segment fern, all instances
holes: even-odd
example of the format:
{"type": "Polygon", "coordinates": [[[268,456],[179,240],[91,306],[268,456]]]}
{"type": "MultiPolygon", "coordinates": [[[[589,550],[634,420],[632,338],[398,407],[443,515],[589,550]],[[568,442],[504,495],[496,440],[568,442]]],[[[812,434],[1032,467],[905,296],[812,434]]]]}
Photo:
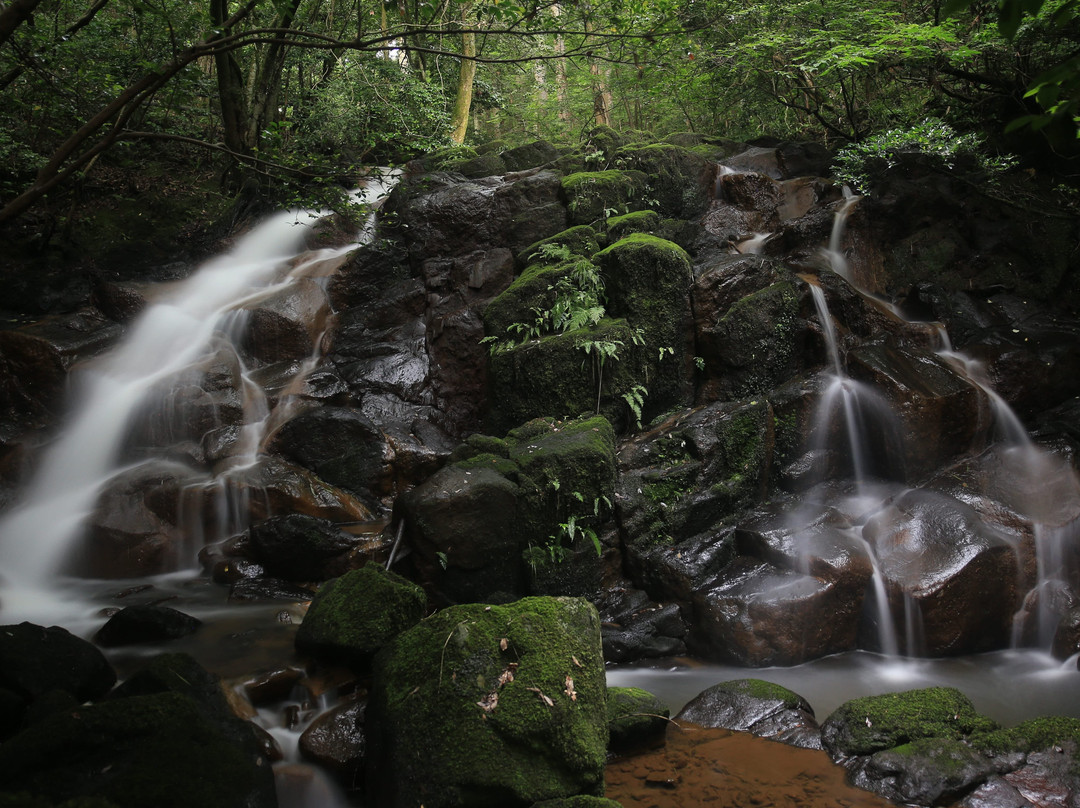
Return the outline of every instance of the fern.
{"type": "Polygon", "coordinates": [[[648,391],[646,387],[640,384],[636,384],[628,391],[621,396],[629,407],[634,417],[637,428],[641,428],[642,411],[645,399],[648,395],[648,391]]]}

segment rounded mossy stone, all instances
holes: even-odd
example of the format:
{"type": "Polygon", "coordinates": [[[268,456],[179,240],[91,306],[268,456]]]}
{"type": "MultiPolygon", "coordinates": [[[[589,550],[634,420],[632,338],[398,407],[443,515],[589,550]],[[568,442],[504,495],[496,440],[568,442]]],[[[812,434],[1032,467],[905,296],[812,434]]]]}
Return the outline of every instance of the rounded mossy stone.
{"type": "Polygon", "coordinates": [[[644,746],[663,739],[669,723],[670,709],[653,694],[641,688],[625,687],[609,687],[607,691],[607,706],[609,737],[609,748],[618,751],[644,746]]]}
{"type": "Polygon", "coordinates": [[[367,778],[369,803],[387,808],[422,805],[433,808],[521,805],[583,793],[602,795],[607,741],[606,692],[599,619],[595,608],[583,598],[527,598],[505,606],[459,605],[437,612],[391,642],[377,657],[366,718],[368,735],[367,778]]]}
{"type": "Polygon", "coordinates": [[[469,178],[477,178],[500,175],[507,172],[507,165],[499,154],[488,152],[467,160],[455,163],[453,169],[469,178]]]}
{"type": "Polygon", "coordinates": [[[660,228],[661,220],[659,215],[653,210],[642,210],[610,218],[607,223],[609,237],[613,242],[635,233],[653,233],[660,228]]]}
{"type": "Polygon", "coordinates": [[[531,264],[502,292],[491,301],[483,312],[485,336],[515,342],[524,340],[527,334],[513,330],[522,327],[546,328],[544,324],[537,325],[538,312],[550,311],[554,305],[558,294],[555,286],[561,279],[571,277],[573,262],[563,261],[553,264],[531,264]]]}
{"type": "Polygon", "coordinates": [[[879,794],[896,803],[907,805],[946,805],[969,792],[999,771],[991,761],[963,741],[949,738],[923,738],[900,746],[878,752],[868,758],[860,759],[853,767],[851,778],[853,785],[879,794]]]}
{"type": "Polygon", "coordinates": [[[997,725],[990,719],[979,714],[968,697],[955,688],[934,687],[854,699],[838,707],[822,724],[822,743],[833,758],[867,755],[924,738],[942,738],[959,739],[975,733],[985,733],[996,729],[997,725]]]}
{"type": "Polygon", "coordinates": [[[646,197],[649,186],[649,178],[645,173],[638,171],[608,170],[579,172],[564,177],[562,181],[562,191],[565,198],[571,224],[586,225],[607,218],[612,215],[620,215],[647,207],[646,197]]]}
{"type": "Polygon", "coordinates": [[[326,583],[314,597],[295,638],[296,649],[326,662],[344,664],[359,672],[366,672],[375,653],[388,641],[421,620],[426,612],[426,596],[420,587],[376,564],[370,564],[326,583]]]}
{"type": "Polygon", "coordinates": [[[501,156],[508,171],[521,171],[546,165],[555,161],[561,156],[558,149],[549,142],[542,140],[537,141],[512,148],[502,152],[501,156]]]}
{"type": "Polygon", "coordinates": [[[600,249],[599,237],[595,230],[588,225],[577,225],[554,235],[536,242],[527,247],[518,254],[517,259],[521,264],[528,264],[542,259],[543,248],[547,245],[566,248],[570,254],[590,257],[600,249]]]}
{"type": "Polygon", "coordinates": [[[80,796],[107,799],[120,808],[189,808],[196,805],[211,808],[273,806],[273,781],[268,761],[224,734],[195,701],[179,693],[163,693],[108,701],[52,715],[26,729],[0,748],[0,781],[11,791],[23,791],[59,802],[80,796]]]}

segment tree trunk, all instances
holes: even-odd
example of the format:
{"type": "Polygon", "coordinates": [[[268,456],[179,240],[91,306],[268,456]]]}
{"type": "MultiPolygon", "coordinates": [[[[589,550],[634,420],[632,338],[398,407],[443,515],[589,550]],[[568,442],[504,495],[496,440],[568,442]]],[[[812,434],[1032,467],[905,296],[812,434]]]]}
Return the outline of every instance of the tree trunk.
{"type": "Polygon", "coordinates": [[[42,0],[13,0],[0,9],[0,44],[6,42],[18,26],[31,17],[35,9],[42,0]]]}
{"type": "MultiPolygon", "coordinates": [[[[251,154],[255,144],[249,140],[248,113],[248,105],[245,91],[243,72],[233,53],[229,52],[215,52],[214,58],[217,76],[218,91],[224,140],[227,147],[231,150],[241,154],[251,154]]],[[[228,0],[210,0],[211,21],[215,28],[220,28],[228,17],[228,0]]]]}
{"type": "MultiPolygon", "coordinates": [[[[451,124],[452,131],[451,138],[454,143],[459,145],[464,142],[468,128],[473,92],[473,87],[477,66],[475,59],[476,55],[476,40],[475,33],[469,32],[462,32],[462,53],[457,90],[451,124]]],[[[462,23],[465,24],[469,6],[465,5],[462,9],[462,23]]]]}

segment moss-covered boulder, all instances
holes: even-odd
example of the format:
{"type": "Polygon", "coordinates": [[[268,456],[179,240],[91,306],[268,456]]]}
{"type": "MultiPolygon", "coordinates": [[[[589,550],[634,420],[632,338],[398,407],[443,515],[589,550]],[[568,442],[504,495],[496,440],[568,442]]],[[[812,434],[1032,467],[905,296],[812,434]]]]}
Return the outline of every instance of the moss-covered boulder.
{"type": "Polygon", "coordinates": [[[426,612],[426,597],[420,587],[375,564],[370,564],[326,583],[315,596],[294,640],[298,650],[324,661],[343,664],[359,672],[366,672],[375,653],[391,639],[420,620],[426,612]]]}
{"type": "Polygon", "coordinates": [[[670,143],[655,143],[644,146],[631,146],[621,149],[616,155],[617,164],[624,164],[629,168],[641,171],[650,176],[651,200],[664,215],[686,218],[698,216],[707,209],[711,201],[714,169],[710,161],[698,153],[670,143]]]}
{"type": "Polygon", "coordinates": [[[662,740],[669,724],[670,709],[653,694],[641,688],[625,687],[608,687],[607,692],[607,707],[609,738],[609,748],[614,751],[623,751],[644,747],[662,740]]]}
{"type": "Polygon", "coordinates": [[[923,689],[859,698],[847,702],[835,710],[822,725],[822,738],[825,749],[835,758],[867,755],[924,738],[960,739],[974,733],[985,733],[996,729],[994,722],[978,713],[969,698],[955,688],[934,687],[923,689]]]}
{"type": "Polygon", "coordinates": [[[647,234],[635,233],[613,244],[596,255],[595,259],[602,269],[608,297],[608,312],[613,317],[625,317],[640,338],[640,347],[648,368],[642,383],[648,388],[647,412],[655,413],[687,402],[690,395],[692,340],[690,296],[692,281],[691,261],[686,252],[676,244],[647,234]]]}
{"type": "Polygon", "coordinates": [[[562,192],[565,198],[571,224],[584,225],[604,220],[614,215],[620,215],[646,208],[650,178],[644,173],[639,171],[610,170],[578,172],[564,177],[562,181],[562,192]]]}
{"type": "Polygon", "coordinates": [[[529,598],[504,606],[461,605],[438,612],[395,639],[377,658],[367,712],[368,752],[366,767],[369,803],[387,808],[515,807],[578,794],[602,795],[607,739],[606,691],[597,612],[586,600],[567,598],[529,598]]]}
{"type": "Polygon", "coordinates": [[[503,151],[501,157],[508,171],[520,171],[545,165],[553,162],[560,157],[559,151],[551,144],[546,141],[540,140],[503,151]]]}
{"type": "Polygon", "coordinates": [[[609,239],[613,242],[635,233],[654,233],[660,229],[661,223],[660,217],[654,210],[642,210],[610,218],[607,223],[607,231],[609,239]]]}
{"type": "Polygon", "coordinates": [[[101,652],[92,644],[59,627],[44,627],[25,622],[20,624],[0,627],[0,687],[27,703],[50,691],[62,690],[71,694],[80,702],[100,698],[116,683],[116,673],[101,652]]]}
{"type": "Polygon", "coordinates": [[[53,804],[78,797],[106,799],[119,808],[144,808],[148,806],[187,808],[196,805],[208,808],[270,808],[276,804],[269,762],[260,756],[253,745],[242,745],[226,734],[194,699],[173,691],[119,699],[51,714],[0,747],[0,782],[5,790],[42,796],[53,804]]]}
{"type": "Polygon", "coordinates": [[[447,602],[501,601],[527,594],[584,594],[593,592],[599,583],[598,554],[594,540],[602,524],[609,518],[615,480],[614,431],[606,418],[595,416],[569,421],[538,419],[511,431],[504,439],[475,435],[453,453],[454,462],[399,499],[399,511],[405,523],[405,535],[414,552],[414,561],[427,585],[447,602]]]}

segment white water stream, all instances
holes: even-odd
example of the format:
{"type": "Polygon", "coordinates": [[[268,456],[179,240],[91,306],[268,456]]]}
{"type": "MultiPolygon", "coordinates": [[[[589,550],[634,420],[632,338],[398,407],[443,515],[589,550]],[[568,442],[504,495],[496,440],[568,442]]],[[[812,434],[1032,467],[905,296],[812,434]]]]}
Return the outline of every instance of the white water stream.
{"type": "MultiPolygon", "coordinates": [[[[19,504],[0,520],[0,622],[28,621],[67,624],[80,620],[93,605],[82,601],[78,587],[64,584],[63,567],[82,536],[84,524],[104,486],[117,475],[134,467],[122,457],[122,445],[135,415],[158,395],[172,396],[171,380],[190,374],[201,375],[203,365],[223,346],[236,358],[242,372],[245,425],[229,470],[234,471],[254,462],[266,427],[274,420],[264,391],[247,376],[238,343],[241,329],[235,328],[239,311],[284,290],[303,279],[319,274],[318,267],[356,248],[356,243],[337,248],[303,252],[304,242],[319,214],[286,210],[271,217],[240,238],[230,251],[212,260],[145,309],[116,348],[73,373],[71,419],[40,460],[19,504]]],[[[365,189],[355,192],[357,201],[377,200],[391,185],[373,179],[365,189]]],[[[201,541],[176,561],[178,570],[192,567],[201,541]]],[[[369,221],[361,235],[368,239],[372,225],[369,221]]],[[[216,485],[211,474],[202,485],[216,485]]]]}

